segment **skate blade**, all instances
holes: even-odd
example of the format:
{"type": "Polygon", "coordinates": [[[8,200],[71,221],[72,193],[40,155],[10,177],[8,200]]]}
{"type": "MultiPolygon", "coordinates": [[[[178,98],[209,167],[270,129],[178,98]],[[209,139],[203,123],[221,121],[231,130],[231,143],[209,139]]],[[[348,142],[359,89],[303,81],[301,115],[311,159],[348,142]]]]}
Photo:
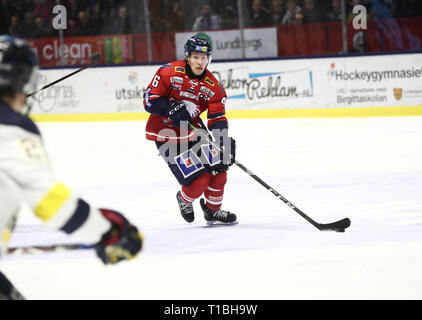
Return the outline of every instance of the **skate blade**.
{"type": "Polygon", "coordinates": [[[238,221],[237,220],[233,222],[225,223],[218,221],[208,221],[205,223],[209,226],[230,226],[238,224],[238,221]]]}

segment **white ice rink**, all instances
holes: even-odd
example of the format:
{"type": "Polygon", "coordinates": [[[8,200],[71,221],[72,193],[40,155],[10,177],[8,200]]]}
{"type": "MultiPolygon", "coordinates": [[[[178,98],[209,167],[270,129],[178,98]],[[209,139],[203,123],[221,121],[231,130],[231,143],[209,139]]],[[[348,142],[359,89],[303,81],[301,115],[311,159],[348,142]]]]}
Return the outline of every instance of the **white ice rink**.
{"type": "MultiPolygon", "coordinates": [[[[206,227],[198,201],[194,204],[196,219],[190,226],[181,218],[175,197],[179,186],[151,142],[144,139],[144,122],[41,123],[40,127],[58,178],[87,200],[98,206],[121,210],[141,229],[145,237],[145,247],[138,259],[113,266],[103,266],[92,251],[81,251],[13,256],[5,256],[0,263],[0,267],[27,299],[291,299],[422,299],[422,117],[387,117],[378,118],[231,120],[230,134],[237,140],[237,159],[317,222],[326,223],[349,217],[352,223],[345,233],[320,232],[267,190],[234,165],[230,170],[223,207],[238,214],[239,225],[229,227],[206,227]]],[[[11,241],[10,246],[19,246],[68,242],[66,236],[44,228],[37,218],[24,210],[11,241]]]]}

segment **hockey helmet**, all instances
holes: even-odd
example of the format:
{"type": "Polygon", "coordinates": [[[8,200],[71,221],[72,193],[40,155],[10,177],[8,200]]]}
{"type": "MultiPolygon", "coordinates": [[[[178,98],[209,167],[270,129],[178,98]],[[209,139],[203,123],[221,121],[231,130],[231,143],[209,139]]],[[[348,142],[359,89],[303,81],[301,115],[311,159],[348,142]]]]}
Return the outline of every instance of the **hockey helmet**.
{"type": "Polygon", "coordinates": [[[185,60],[189,57],[192,52],[198,52],[207,54],[208,58],[208,65],[211,61],[212,47],[208,40],[206,38],[202,38],[194,36],[190,38],[189,38],[186,43],[184,47],[185,52],[184,50],[185,60]]]}
{"type": "Polygon", "coordinates": [[[5,35],[0,37],[0,94],[13,94],[20,93],[27,94],[36,91],[37,80],[38,76],[37,72],[38,68],[38,59],[35,53],[25,40],[16,37],[5,35]]]}

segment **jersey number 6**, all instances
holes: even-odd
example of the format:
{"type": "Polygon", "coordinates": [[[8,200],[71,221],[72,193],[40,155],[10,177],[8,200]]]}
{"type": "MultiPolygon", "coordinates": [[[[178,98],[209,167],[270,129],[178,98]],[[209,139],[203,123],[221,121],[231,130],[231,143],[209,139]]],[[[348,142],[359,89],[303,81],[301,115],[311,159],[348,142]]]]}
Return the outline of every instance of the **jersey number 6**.
{"type": "Polygon", "coordinates": [[[153,79],[151,85],[156,88],[157,88],[159,83],[160,77],[161,76],[155,75],[153,79]]]}

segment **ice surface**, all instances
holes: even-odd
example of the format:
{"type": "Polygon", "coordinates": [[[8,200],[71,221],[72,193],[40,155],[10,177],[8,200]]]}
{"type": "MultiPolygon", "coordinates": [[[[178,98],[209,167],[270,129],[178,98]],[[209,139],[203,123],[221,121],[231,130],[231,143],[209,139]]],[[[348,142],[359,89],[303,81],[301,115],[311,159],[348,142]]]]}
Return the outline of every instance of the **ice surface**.
{"type": "MultiPolygon", "coordinates": [[[[92,204],[121,210],[140,228],[145,237],[145,248],[137,259],[114,266],[103,266],[91,251],[80,251],[3,257],[0,268],[28,299],[422,299],[422,117],[389,117],[383,118],[298,119],[230,120],[230,132],[237,142],[237,159],[309,216],[320,223],[329,223],[349,216],[353,224],[344,233],[320,232],[267,190],[234,165],[230,170],[223,207],[238,214],[239,225],[227,227],[207,227],[198,202],[194,203],[196,218],[190,226],[180,216],[175,196],[179,186],[161,158],[152,142],[145,140],[144,132],[145,122],[44,123],[40,125],[57,177],[92,204]]],[[[47,229],[25,208],[9,246],[61,243],[70,241],[65,235],[47,229]]]]}

